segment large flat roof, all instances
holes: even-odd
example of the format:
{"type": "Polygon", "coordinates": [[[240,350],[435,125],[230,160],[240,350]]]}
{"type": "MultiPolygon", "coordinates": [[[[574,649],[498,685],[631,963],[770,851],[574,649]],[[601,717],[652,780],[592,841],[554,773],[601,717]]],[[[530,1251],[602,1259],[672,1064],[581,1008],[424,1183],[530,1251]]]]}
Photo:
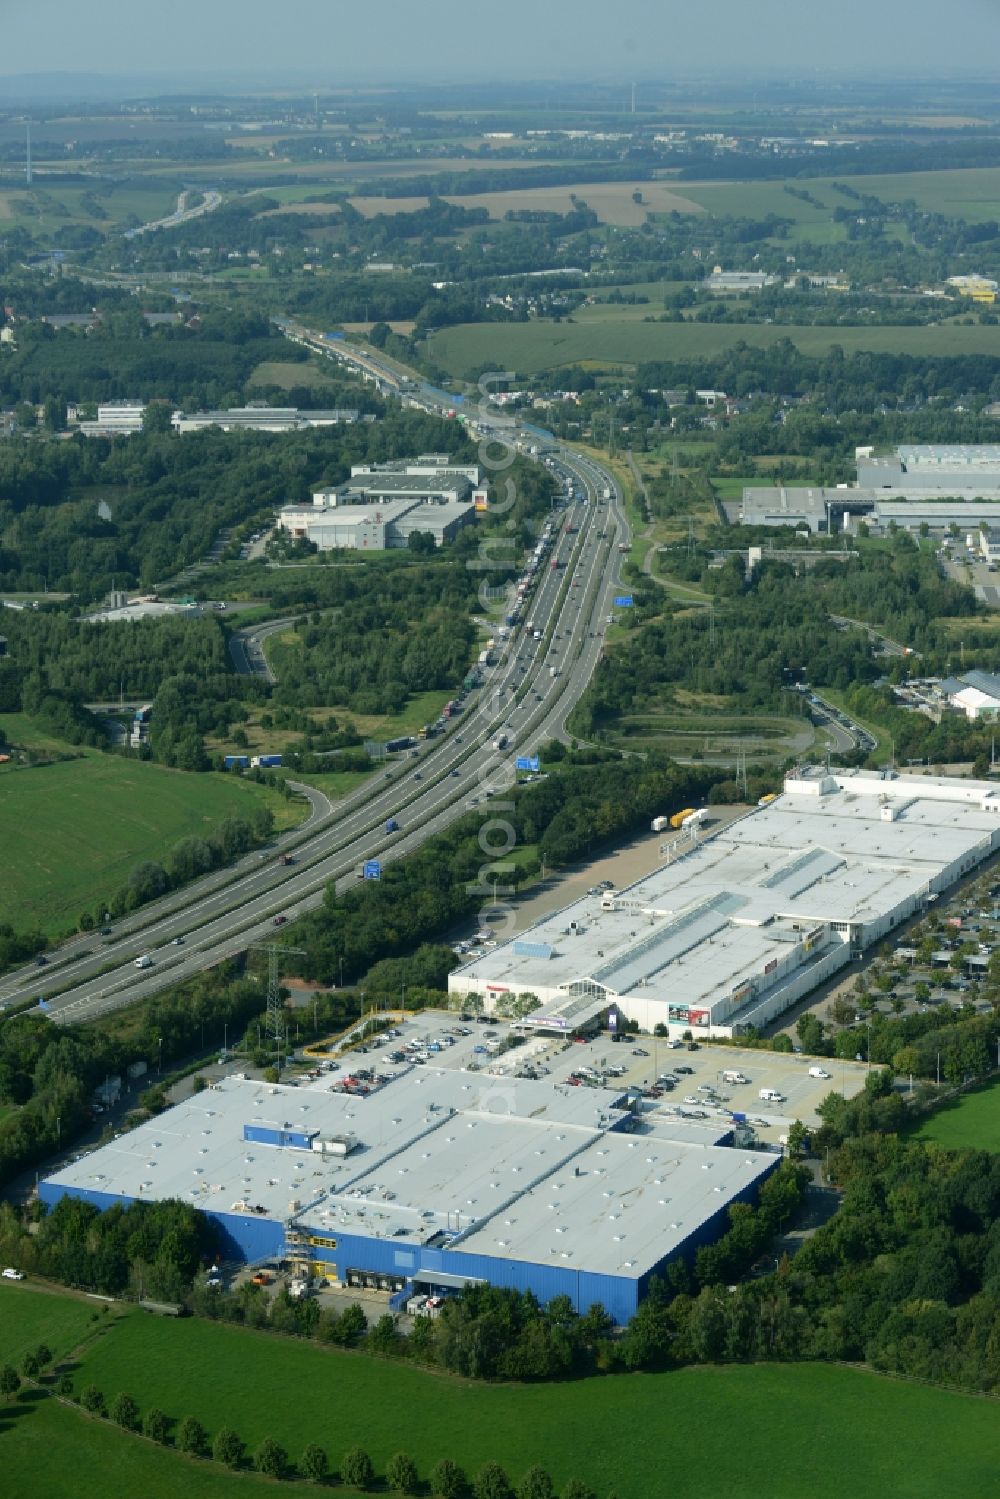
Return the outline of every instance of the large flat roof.
{"type": "MultiPolygon", "coordinates": [[[[378,1063],[386,1082],[366,1098],[337,1092],[334,1074],[297,1086],[228,1078],[62,1169],[46,1181],[46,1188],[127,1200],[177,1197],[209,1213],[259,1215],[316,1234],[347,1234],[436,1247],[451,1250],[547,1264],[555,1258],[576,1268],[638,1278],[774,1166],[774,1154],[722,1148],[730,1124],[706,1119],[690,1123],[654,1108],[634,1116],[626,1106],[625,1086],[571,1086],[563,1075],[534,1080],[472,1071],[470,1049],[479,1031],[457,1046],[451,1066],[378,1063]],[[292,1145],[244,1139],[244,1126],[254,1131],[286,1130],[299,1137],[292,1145]],[[358,1146],[345,1156],[317,1146],[349,1135],[358,1146]]],[[[412,1028],[440,1032],[447,1020],[418,1018],[412,1028]]]]}
{"type": "Polygon", "coordinates": [[[990,783],[915,776],[882,779],[875,773],[835,772],[823,777],[790,777],[784,794],[702,842],[676,843],[672,861],[612,896],[585,896],[454,972],[453,989],[538,993],[546,1004],[557,990],[598,1012],[613,1000],[655,1001],[707,1009],[725,1004],[727,1022],[733,1013],[731,997],[747,981],[797,964],[830,941],[833,930],[876,928],[893,910],[939,886],[947,870],[964,861],[975,862],[1000,827],[1000,791],[990,783]],[[809,929],[822,925],[824,936],[806,947],[809,929]]]}

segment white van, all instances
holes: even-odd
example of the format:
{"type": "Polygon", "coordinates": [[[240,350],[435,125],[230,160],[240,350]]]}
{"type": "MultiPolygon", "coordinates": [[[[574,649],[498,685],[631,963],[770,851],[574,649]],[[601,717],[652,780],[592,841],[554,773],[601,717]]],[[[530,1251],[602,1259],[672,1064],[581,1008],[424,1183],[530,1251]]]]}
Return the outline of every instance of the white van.
{"type": "Polygon", "coordinates": [[[785,1101],[783,1095],[776,1089],[764,1087],[759,1090],[758,1098],[762,1101],[772,1103],[781,1103],[785,1101]]]}
{"type": "Polygon", "coordinates": [[[749,1079],[739,1070],[724,1070],[722,1074],[722,1079],[724,1083],[732,1085],[749,1083],[749,1079]]]}
{"type": "Polygon", "coordinates": [[[139,969],[147,969],[153,967],[153,959],[148,955],[143,955],[134,959],[134,966],[139,969]]]}
{"type": "Polygon", "coordinates": [[[808,1070],[808,1076],[813,1078],[822,1079],[830,1079],[831,1074],[820,1066],[811,1066],[808,1070]]]}

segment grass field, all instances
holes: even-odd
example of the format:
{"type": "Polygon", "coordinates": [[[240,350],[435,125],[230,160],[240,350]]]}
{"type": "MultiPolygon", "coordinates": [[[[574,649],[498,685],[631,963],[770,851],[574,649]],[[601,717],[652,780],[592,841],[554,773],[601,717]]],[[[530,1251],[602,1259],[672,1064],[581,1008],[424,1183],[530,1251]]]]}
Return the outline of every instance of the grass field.
{"type": "Polygon", "coordinates": [[[94,1319],[101,1316],[100,1304],[87,1302],[75,1296],[34,1290],[24,1283],[2,1282],[0,1286],[0,1363],[18,1364],[25,1353],[45,1342],[57,1360],[76,1347],[92,1328],[94,1319]]]}
{"type": "Polygon", "coordinates": [[[275,1482],[246,1473],[232,1473],[215,1463],[189,1459],[136,1436],[125,1436],[108,1422],[88,1417],[80,1411],[51,1398],[22,1395],[13,1405],[0,1408],[0,1449],[3,1455],[5,1483],[9,1493],[45,1495],[45,1499],[116,1499],[120,1496],[140,1496],[144,1499],[176,1499],[180,1492],[188,1499],[260,1499],[280,1493],[292,1496],[315,1495],[317,1489],[304,1483],[282,1483],[278,1489],[275,1482]]]}
{"type": "Polygon", "coordinates": [[[929,1115],[913,1133],[913,1138],[936,1143],[947,1149],[972,1148],[1000,1152],[1000,1084],[995,1084],[963,1095],[959,1098],[945,1104],[929,1115]]]}
{"type": "MultiPolygon", "coordinates": [[[[234,777],[212,774],[192,774],[88,751],[77,759],[31,768],[0,768],[0,846],[5,850],[4,918],[16,927],[38,927],[53,937],[74,929],[80,913],[113,895],[126,880],[132,867],[145,860],[161,860],[181,838],[208,832],[230,814],[247,814],[262,802],[272,808],[278,828],[296,824],[304,815],[301,804],[287,802],[277,792],[234,777]]],[[[24,732],[19,715],[3,718],[11,742],[46,748],[67,748],[39,733],[24,732]]]]}
{"type": "MultiPolygon", "coordinates": [[[[889,1381],[850,1370],[811,1365],[708,1368],[534,1387],[471,1385],[397,1365],[195,1320],[170,1323],[134,1314],[124,1318],[84,1356],[75,1383],[96,1383],[108,1396],[127,1389],[144,1409],[155,1403],[175,1418],[194,1412],[210,1431],[230,1423],[251,1448],[270,1433],[294,1454],[315,1439],[335,1458],[356,1442],[370,1450],[378,1472],[399,1448],[412,1452],[423,1475],[439,1456],[449,1455],[473,1472],[489,1457],[502,1461],[516,1479],[534,1461],[547,1467],[559,1488],[576,1473],[602,1495],[613,1489],[623,1498],[720,1499],[760,1491],[775,1499],[836,1499],[863,1474],[862,1491],[918,1499],[940,1499],[960,1472],[962,1495],[984,1496],[995,1490],[997,1409],[994,1403],[889,1381]],[[766,1489],[747,1485],[754,1474],[766,1477],[766,1489]]],[[[8,1459],[8,1477],[15,1492],[23,1470],[8,1459]]]]}
{"type": "Polygon", "coordinates": [[[919,327],[780,326],[761,324],[646,323],[636,318],[636,309],[624,308],[620,319],[582,319],[558,324],[540,321],[518,324],[463,324],[438,331],[433,338],[433,358],[453,376],[461,378],[488,359],[523,376],[576,363],[629,369],[644,361],[715,357],[741,341],[753,346],[767,347],[787,338],[806,354],[823,354],[836,344],[848,354],[860,350],[918,356],[1000,353],[1000,330],[991,326],[947,324],[919,327]]]}
{"type": "Polygon", "coordinates": [[[249,380],[249,385],[275,385],[287,390],[297,385],[312,388],[332,387],[334,383],[324,369],[311,362],[265,361],[256,367],[249,380]]]}

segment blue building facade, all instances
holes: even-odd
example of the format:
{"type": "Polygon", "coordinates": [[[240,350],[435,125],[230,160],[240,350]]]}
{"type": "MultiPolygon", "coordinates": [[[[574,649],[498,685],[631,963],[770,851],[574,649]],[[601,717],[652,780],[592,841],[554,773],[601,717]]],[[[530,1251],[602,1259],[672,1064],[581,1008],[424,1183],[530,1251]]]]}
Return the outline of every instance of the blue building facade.
{"type": "MultiPolygon", "coordinates": [[[[218,1255],[246,1263],[288,1257],[309,1269],[316,1277],[341,1286],[373,1286],[403,1299],[415,1288],[455,1289],[469,1280],[532,1293],[544,1304],[558,1296],[566,1296],[581,1315],[594,1303],[600,1303],[619,1325],[634,1316],[653,1276],[662,1274],[670,1261],[681,1257],[690,1260],[699,1247],[716,1239],[727,1228],[730,1203],[754,1200],[761,1184],[781,1162],[777,1155],[772,1166],[738,1194],[729,1198],[716,1214],[701,1221],[686,1240],[647,1268],[641,1276],[604,1273],[570,1266],[496,1256],[439,1245],[347,1232],[308,1223],[306,1213],[287,1234],[285,1224],[265,1214],[253,1212],[207,1212],[205,1216],[218,1228],[218,1255]]],[[[40,1199],[51,1207],[65,1192],[102,1210],[134,1200],[115,1194],[42,1182],[39,1188],[40,1199]]],[[[245,1138],[259,1143],[308,1148],[309,1132],[246,1126],[245,1138]]],[[[577,1252],[584,1256],[586,1246],[577,1246],[577,1252]]]]}

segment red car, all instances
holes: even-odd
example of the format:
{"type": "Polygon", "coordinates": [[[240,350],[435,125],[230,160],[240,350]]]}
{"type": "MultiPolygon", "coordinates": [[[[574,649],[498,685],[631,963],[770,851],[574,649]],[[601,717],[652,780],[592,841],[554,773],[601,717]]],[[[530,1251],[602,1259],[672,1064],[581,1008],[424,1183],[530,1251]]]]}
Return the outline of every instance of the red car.
{"type": "Polygon", "coordinates": [[[278,915],[273,918],[273,925],[280,926],[286,923],[287,919],[286,915],[278,915]]]}

